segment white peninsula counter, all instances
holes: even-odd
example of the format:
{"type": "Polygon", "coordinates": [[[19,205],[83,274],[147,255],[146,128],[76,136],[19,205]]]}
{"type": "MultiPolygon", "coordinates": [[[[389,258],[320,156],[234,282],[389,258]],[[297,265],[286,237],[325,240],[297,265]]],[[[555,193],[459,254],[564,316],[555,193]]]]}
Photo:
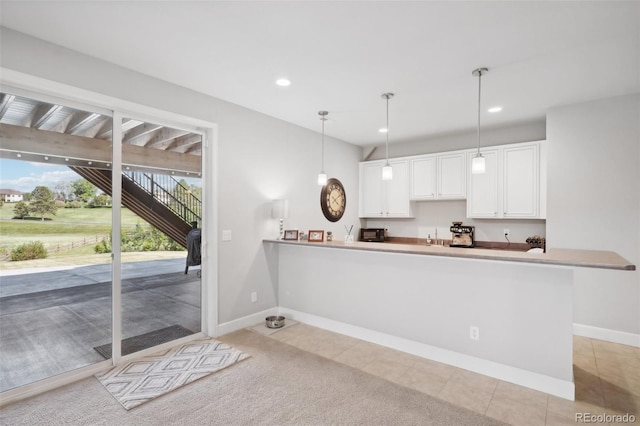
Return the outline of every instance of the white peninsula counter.
{"type": "Polygon", "coordinates": [[[635,266],[613,252],[597,252],[577,250],[553,250],[548,253],[532,253],[485,249],[472,249],[380,243],[342,242],[309,243],[305,241],[264,240],[265,248],[269,255],[277,256],[277,284],[280,312],[291,318],[324,328],[569,399],[574,399],[573,368],[573,271],[575,267],[591,267],[635,271],[635,266]],[[470,327],[479,329],[479,340],[470,339],[470,327]]]}

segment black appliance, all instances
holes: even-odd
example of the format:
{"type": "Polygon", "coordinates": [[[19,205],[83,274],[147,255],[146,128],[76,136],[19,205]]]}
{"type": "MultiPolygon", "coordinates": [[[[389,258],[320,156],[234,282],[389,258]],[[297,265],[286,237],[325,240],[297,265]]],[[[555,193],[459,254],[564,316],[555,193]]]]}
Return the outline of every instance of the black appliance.
{"type": "Polygon", "coordinates": [[[360,228],[360,236],[359,241],[370,242],[384,242],[385,237],[385,232],[384,228],[360,228]]]}
{"type": "Polygon", "coordinates": [[[474,237],[475,227],[462,225],[462,222],[453,222],[453,226],[450,227],[450,231],[452,234],[452,240],[449,247],[459,247],[470,248],[474,247],[474,237]]]}

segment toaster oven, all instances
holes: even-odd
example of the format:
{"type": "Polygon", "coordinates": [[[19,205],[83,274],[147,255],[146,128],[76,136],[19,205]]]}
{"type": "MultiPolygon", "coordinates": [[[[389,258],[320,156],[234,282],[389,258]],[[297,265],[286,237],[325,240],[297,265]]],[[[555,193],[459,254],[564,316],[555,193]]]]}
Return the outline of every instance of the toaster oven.
{"type": "Polygon", "coordinates": [[[385,232],[384,228],[360,228],[360,236],[359,240],[366,242],[384,242],[385,236],[384,238],[385,232]]]}

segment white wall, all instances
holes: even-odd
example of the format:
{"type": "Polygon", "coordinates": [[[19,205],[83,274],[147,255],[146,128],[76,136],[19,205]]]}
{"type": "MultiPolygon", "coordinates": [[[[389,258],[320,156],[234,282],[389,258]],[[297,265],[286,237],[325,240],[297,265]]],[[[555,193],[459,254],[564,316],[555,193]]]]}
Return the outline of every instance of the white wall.
{"type": "MultiPolygon", "coordinates": [[[[549,110],[547,117],[547,136],[549,143],[548,174],[549,179],[547,233],[548,248],[559,247],[612,250],[640,267],[640,95],[630,95],[559,107],[549,110]]],[[[638,334],[640,333],[640,272],[623,272],[577,269],[575,274],[574,299],[574,322],[585,326],[638,334]]],[[[636,339],[640,345],[640,336],[636,339]]]]}
{"type": "MultiPolygon", "coordinates": [[[[440,238],[451,239],[449,228],[452,221],[462,221],[467,225],[476,226],[476,240],[506,242],[503,231],[507,227],[510,231],[510,241],[524,244],[528,237],[536,235],[545,236],[545,220],[521,220],[507,219],[491,220],[466,218],[466,201],[422,201],[413,203],[414,219],[396,219],[386,220],[370,219],[366,220],[366,226],[375,228],[382,227],[389,228],[389,236],[426,238],[430,234],[433,239],[436,227],[440,238]]],[[[472,148],[477,146],[476,130],[436,137],[419,141],[391,144],[389,148],[389,157],[407,156],[472,148]]],[[[544,119],[536,122],[483,130],[481,146],[490,146],[547,139],[544,119]]],[[[369,159],[383,159],[385,154],[384,146],[378,146],[369,159]]],[[[374,146],[368,146],[363,149],[363,155],[367,155],[374,146]]]]}
{"type": "Polygon", "coordinates": [[[371,340],[372,332],[378,332],[376,342],[425,357],[564,397],[573,399],[572,342],[572,269],[564,267],[437,256],[365,251],[351,248],[347,249],[279,244],[280,301],[283,312],[314,316],[319,325],[337,325],[339,330],[359,329],[357,337],[371,340]],[[469,338],[470,326],[478,326],[480,337],[477,342],[469,338]],[[518,369],[507,374],[504,369],[518,369]]]}
{"type": "MultiPolygon", "coordinates": [[[[332,138],[325,138],[325,170],[329,177],[336,177],[344,183],[347,194],[347,209],[344,217],[334,225],[327,221],[319,210],[320,188],[316,183],[320,166],[321,135],[316,132],[304,129],[283,121],[93,58],[5,28],[0,28],[2,67],[170,112],[218,124],[219,147],[217,160],[219,169],[217,206],[219,235],[227,229],[232,231],[232,241],[218,243],[219,249],[219,322],[223,323],[277,306],[277,290],[273,275],[278,266],[270,265],[261,240],[277,236],[277,222],[270,217],[270,201],[275,198],[287,198],[290,204],[290,217],[284,225],[288,228],[332,230],[337,237],[343,235],[343,224],[358,226],[358,165],[362,149],[332,138]],[[250,292],[258,292],[258,303],[250,303],[250,292]]],[[[302,105],[315,117],[323,105],[302,105]]]]}

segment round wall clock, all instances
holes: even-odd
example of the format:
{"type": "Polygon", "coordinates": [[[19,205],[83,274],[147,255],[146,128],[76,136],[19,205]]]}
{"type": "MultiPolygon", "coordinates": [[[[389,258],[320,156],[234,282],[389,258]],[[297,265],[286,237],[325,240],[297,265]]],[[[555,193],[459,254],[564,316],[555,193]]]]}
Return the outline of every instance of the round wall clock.
{"type": "Polygon", "coordinates": [[[325,186],[322,187],[320,197],[320,203],[323,214],[329,221],[334,222],[340,220],[344,213],[346,208],[346,193],[342,184],[338,179],[330,178],[325,186]]]}

